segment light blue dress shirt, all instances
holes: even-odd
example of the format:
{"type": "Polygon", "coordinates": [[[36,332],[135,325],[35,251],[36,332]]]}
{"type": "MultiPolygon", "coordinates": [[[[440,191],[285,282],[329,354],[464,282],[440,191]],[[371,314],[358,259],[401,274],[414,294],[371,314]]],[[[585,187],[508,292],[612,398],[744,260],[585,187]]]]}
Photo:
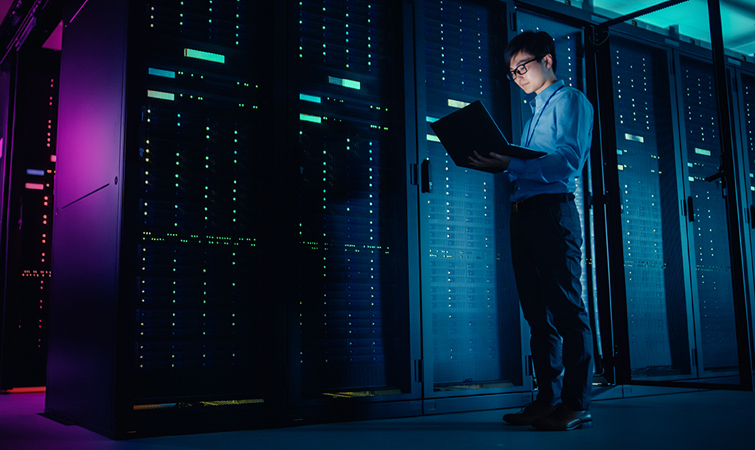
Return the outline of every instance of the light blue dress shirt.
{"type": "Polygon", "coordinates": [[[593,118],[593,107],[583,93],[576,89],[565,86],[563,81],[558,81],[545,89],[531,101],[532,117],[524,127],[521,145],[534,150],[542,151],[548,154],[538,158],[527,160],[512,158],[506,172],[515,186],[510,201],[515,202],[543,193],[573,193],[576,188],[575,178],[580,176],[582,168],[588,156],[592,140],[593,118]]]}

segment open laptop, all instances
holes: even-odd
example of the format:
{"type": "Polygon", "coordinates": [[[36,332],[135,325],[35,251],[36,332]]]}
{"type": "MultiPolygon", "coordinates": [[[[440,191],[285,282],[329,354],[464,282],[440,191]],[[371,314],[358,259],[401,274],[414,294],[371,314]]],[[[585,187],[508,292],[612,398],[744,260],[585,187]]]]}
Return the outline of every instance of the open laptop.
{"type": "Polygon", "coordinates": [[[480,100],[478,100],[430,124],[431,127],[450,156],[457,166],[494,173],[500,170],[482,169],[471,165],[468,158],[476,151],[481,155],[488,155],[490,151],[522,159],[531,159],[545,155],[545,152],[532,150],[521,146],[510,144],[480,100]]]}

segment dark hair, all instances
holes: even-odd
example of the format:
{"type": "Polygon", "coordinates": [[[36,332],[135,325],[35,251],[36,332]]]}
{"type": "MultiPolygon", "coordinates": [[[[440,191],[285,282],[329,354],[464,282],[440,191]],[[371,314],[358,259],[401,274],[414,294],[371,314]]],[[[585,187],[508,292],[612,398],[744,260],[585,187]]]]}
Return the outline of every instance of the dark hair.
{"type": "Polygon", "coordinates": [[[552,57],[552,68],[555,73],[557,65],[554,40],[549,34],[543,31],[536,32],[532,31],[524,31],[509,41],[504,52],[504,57],[505,65],[508,70],[511,59],[522,51],[529,53],[539,61],[546,55],[550,54],[552,57]]]}

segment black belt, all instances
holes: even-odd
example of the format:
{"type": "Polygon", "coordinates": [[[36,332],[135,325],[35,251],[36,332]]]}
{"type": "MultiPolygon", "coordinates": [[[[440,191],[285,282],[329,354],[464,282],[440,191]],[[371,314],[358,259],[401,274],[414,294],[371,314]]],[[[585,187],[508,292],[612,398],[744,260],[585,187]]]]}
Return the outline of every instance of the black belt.
{"type": "Polygon", "coordinates": [[[525,199],[520,202],[512,202],[512,213],[518,213],[543,206],[559,203],[563,203],[573,201],[575,197],[573,193],[559,193],[557,194],[541,194],[525,199]]]}

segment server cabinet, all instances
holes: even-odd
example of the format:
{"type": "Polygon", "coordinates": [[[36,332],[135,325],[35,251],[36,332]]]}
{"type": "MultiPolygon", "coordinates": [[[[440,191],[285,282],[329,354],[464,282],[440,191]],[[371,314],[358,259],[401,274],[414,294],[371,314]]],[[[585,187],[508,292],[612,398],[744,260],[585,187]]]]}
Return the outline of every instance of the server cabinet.
{"type": "Polygon", "coordinates": [[[406,54],[404,40],[412,41],[403,24],[411,5],[393,1],[322,1],[288,2],[290,13],[288,107],[286,139],[294,165],[289,191],[294,227],[288,238],[293,259],[289,314],[289,419],[298,423],[326,419],[344,419],[421,414],[421,408],[404,400],[420,399],[419,383],[415,378],[413,360],[418,358],[417,320],[411,303],[417,304],[416,279],[411,280],[409,266],[411,233],[407,216],[409,179],[406,162],[405,77],[411,74],[411,53],[406,54]]]}
{"type": "Polygon", "coordinates": [[[418,64],[417,111],[418,147],[417,160],[422,178],[419,183],[420,268],[422,273],[423,373],[426,414],[464,409],[520,405],[531,399],[531,378],[525,375],[525,352],[522,347],[524,333],[510,258],[507,224],[510,212],[508,206],[509,186],[501,174],[496,175],[458,167],[452,162],[430,127],[432,122],[478,99],[482,100],[506,135],[511,136],[510,102],[512,97],[501,55],[511,33],[510,6],[502,2],[424,1],[416,11],[416,27],[423,40],[417,45],[418,64]],[[475,399],[463,396],[478,395],[475,399]]]}
{"type": "Polygon", "coordinates": [[[54,50],[26,46],[10,57],[9,71],[3,74],[2,90],[10,96],[1,116],[9,120],[2,125],[7,127],[0,145],[3,166],[1,243],[2,272],[0,276],[3,304],[0,326],[0,391],[18,387],[44,386],[46,381],[48,306],[50,292],[54,175],[55,169],[60,53],[54,50]]]}
{"type": "Polygon", "coordinates": [[[626,337],[618,336],[618,348],[626,345],[627,379],[633,382],[652,384],[691,381],[698,383],[738,384],[738,367],[727,216],[724,196],[726,192],[710,178],[719,172],[721,147],[712,66],[702,59],[680,51],[672,51],[614,35],[610,41],[611,75],[613,81],[620,207],[611,213],[620,215],[626,295],[625,301],[626,313],[626,337]]]}
{"type": "Polygon", "coordinates": [[[91,1],[69,2],[64,16],[65,27],[61,77],[59,172],[56,186],[53,297],[51,305],[50,342],[46,411],[114,438],[252,427],[274,416],[272,382],[284,376],[271,355],[282,346],[283,315],[271,312],[277,303],[271,292],[280,274],[272,249],[276,241],[274,221],[267,219],[279,183],[274,175],[275,142],[268,136],[274,125],[270,40],[273,12],[268,2],[226,1],[91,1]]]}
{"type": "MultiPolygon", "coordinates": [[[[749,244],[750,255],[755,254],[755,236],[753,232],[755,228],[755,70],[750,63],[746,65],[737,61],[738,68],[733,77],[732,85],[736,87],[735,92],[735,97],[737,101],[736,115],[739,119],[737,124],[740,150],[740,159],[742,167],[741,173],[743,182],[741,183],[746,203],[745,207],[749,220],[742,231],[742,239],[749,244]]],[[[752,255],[746,260],[750,262],[746,266],[750,268],[749,288],[750,302],[749,310],[750,330],[750,341],[753,342],[753,330],[755,330],[755,316],[751,313],[755,307],[755,294],[753,285],[755,265],[752,264],[752,255]]],[[[755,359],[755,346],[751,346],[754,361],[755,359]]]]}
{"type": "Polygon", "coordinates": [[[718,378],[717,382],[739,384],[736,331],[735,327],[732,272],[728,237],[729,231],[725,199],[725,188],[720,181],[711,181],[710,177],[715,176],[720,170],[721,141],[712,64],[680,54],[677,76],[677,90],[679,97],[683,159],[688,182],[686,186],[688,234],[692,274],[692,288],[693,304],[697,318],[695,361],[701,378],[718,378]]]}
{"type": "Polygon", "coordinates": [[[619,37],[612,37],[611,42],[611,69],[615,87],[613,100],[616,118],[616,134],[623,250],[627,313],[628,346],[632,380],[678,379],[696,377],[692,370],[691,340],[694,327],[691,305],[687,300],[689,290],[687,253],[685,249],[687,238],[682,214],[685,203],[680,201],[683,181],[680,174],[681,158],[676,130],[678,126],[675,109],[676,97],[669,80],[672,62],[668,51],[619,37]]]}

